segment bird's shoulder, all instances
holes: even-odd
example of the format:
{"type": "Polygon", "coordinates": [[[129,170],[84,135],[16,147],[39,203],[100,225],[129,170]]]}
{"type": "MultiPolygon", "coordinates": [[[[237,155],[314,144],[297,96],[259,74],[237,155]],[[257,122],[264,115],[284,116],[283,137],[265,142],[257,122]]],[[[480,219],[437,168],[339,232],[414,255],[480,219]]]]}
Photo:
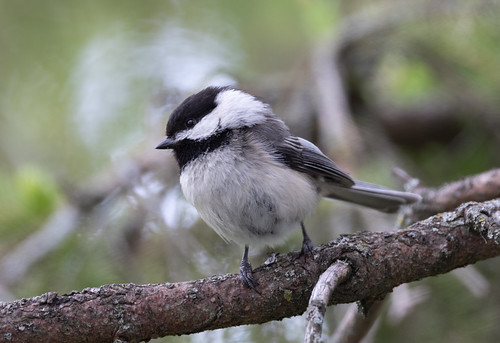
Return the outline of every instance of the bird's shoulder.
{"type": "Polygon", "coordinates": [[[354,184],[353,179],[328,157],[314,144],[303,138],[291,135],[287,126],[279,118],[272,118],[261,125],[252,128],[249,133],[253,138],[264,143],[274,157],[276,161],[283,164],[292,169],[329,182],[333,182],[343,186],[349,187],[354,184]]]}

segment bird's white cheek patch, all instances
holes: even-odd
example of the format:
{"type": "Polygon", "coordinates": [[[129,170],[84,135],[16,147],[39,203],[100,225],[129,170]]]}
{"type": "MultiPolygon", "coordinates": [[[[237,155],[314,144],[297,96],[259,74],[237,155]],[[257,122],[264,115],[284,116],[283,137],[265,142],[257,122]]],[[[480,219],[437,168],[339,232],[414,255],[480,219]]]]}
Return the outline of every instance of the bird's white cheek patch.
{"type": "Polygon", "coordinates": [[[213,135],[218,129],[220,125],[220,118],[214,115],[206,116],[191,129],[187,130],[181,132],[176,135],[176,140],[188,139],[195,140],[202,140],[207,138],[213,135]]]}
{"type": "Polygon", "coordinates": [[[236,90],[231,90],[221,93],[217,97],[218,106],[213,113],[217,113],[219,118],[220,118],[222,127],[227,128],[237,128],[246,126],[250,126],[262,123],[266,120],[266,114],[270,113],[270,108],[265,104],[259,101],[250,95],[236,90]]]}

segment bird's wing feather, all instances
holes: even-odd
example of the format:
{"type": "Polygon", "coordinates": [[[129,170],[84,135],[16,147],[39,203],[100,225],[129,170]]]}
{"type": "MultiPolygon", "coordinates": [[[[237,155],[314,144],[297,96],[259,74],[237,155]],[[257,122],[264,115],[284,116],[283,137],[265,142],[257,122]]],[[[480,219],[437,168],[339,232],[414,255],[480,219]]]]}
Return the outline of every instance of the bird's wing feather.
{"type": "Polygon", "coordinates": [[[275,147],[282,158],[284,163],[293,169],[318,178],[322,178],[339,185],[346,187],[350,187],[355,184],[351,177],[343,171],[329,158],[325,155],[312,143],[302,138],[293,136],[288,136],[283,140],[275,144],[275,147]]]}

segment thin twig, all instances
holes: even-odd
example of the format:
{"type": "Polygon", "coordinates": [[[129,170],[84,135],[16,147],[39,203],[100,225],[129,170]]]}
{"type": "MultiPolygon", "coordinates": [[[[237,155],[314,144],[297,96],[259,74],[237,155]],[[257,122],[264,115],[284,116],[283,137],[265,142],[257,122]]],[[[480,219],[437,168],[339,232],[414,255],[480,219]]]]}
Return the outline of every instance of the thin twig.
{"type": "Polygon", "coordinates": [[[321,342],[322,328],[324,320],[324,316],[331,296],[337,286],[345,281],[351,273],[351,269],[346,262],[338,261],[330,266],[320,277],[311,294],[306,316],[307,320],[304,341],[306,343],[321,342]]]}

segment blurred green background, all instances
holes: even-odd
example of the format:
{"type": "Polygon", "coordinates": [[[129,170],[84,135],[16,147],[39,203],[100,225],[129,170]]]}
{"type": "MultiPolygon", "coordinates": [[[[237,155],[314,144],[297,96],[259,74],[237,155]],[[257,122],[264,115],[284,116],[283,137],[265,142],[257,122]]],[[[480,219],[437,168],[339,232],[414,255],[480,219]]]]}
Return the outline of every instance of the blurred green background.
{"type": "MultiPolygon", "coordinates": [[[[62,0],[0,1],[0,301],[35,296],[51,290],[62,293],[109,283],[153,283],[185,281],[220,273],[237,272],[242,248],[226,244],[198,218],[195,210],[184,201],[178,185],[178,171],[171,154],[153,149],[162,139],[169,112],[187,96],[209,85],[234,85],[248,91],[274,106],[275,112],[289,124],[293,133],[314,141],[342,167],[357,178],[401,188],[390,172],[399,166],[431,186],[500,166],[500,68],[500,4],[496,1],[328,1],[324,0],[222,1],[108,0],[71,2],[62,0]]],[[[497,258],[466,269],[397,288],[367,342],[500,342],[500,295],[494,291],[500,280],[497,258]]],[[[334,202],[324,202],[307,224],[314,243],[321,244],[351,230],[390,230],[396,218],[334,202]]],[[[187,336],[159,339],[155,342],[301,342],[305,319],[299,317],[263,325],[239,327],[187,336]]],[[[270,251],[284,252],[301,248],[299,229],[284,246],[250,252],[254,267],[263,262],[270,251]]],[[[344,305],[328,309],[326,335],[333,332],[345,309],[344,305]]]]}

